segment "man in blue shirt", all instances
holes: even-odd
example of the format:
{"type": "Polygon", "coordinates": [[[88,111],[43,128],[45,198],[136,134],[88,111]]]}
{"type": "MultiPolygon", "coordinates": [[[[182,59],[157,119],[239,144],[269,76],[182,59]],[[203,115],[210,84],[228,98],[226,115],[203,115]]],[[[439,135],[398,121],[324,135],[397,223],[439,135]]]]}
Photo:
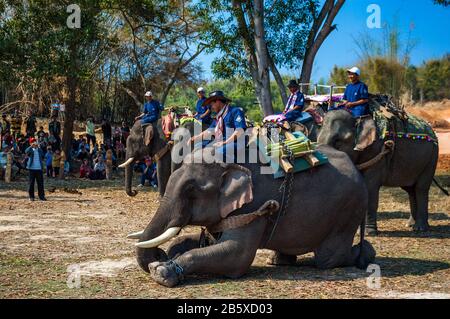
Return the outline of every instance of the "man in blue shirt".
{"type": "Polygon", "coordinates": [[[299,90],[299,84],[295,80],[291,80],[288,85],[288,87],[291,93],[284,111],[283,113],[288,121],[290,122],[294,121],[302,116],[302,112],[304,108],[304,104],[305,100],[304,95],[299,90]]]}
{"type": "Polygon", "coordinates": [[[196,106],[196,113],[193,118],[195,118],[203,123],[203,124],[210,125],[212,124],[210,105],[203,105],[203,104],[206,99],[205,94],[205,90],[201,87],[200,86],[197,90],[197,94],[198,98],[196,106]]]}
{"type": "Polygon", "coordinates": [[[246,127],[245,116],[243,112],[240,108],[230,105],[231,100],[225,96],[222,91],[213,91],[203,103],[203,105],[210,105],[212,110],[217,114],[215,119],[209,129],[196,136],[192,137],[191,141],[195,142],[199,140],[206,140],[203,145],[207,144],[213,134],[216,139],[211,143],[216,152],[220,156],[226,155],[227,161],[234,161],[236,155],[245,148],[245,143],[238,143],[238,138],[244,134],[246,127]]]}
{"type": "Polygon", "coordinates": [[[368,103],[369,99],[368,92],[368,87],[364,83],[360,81],[360,75],[361,73],[359,68],[355,67],[347,70],[349,79],[351,83],[346,88],[343,99],[345,100],[343,106],[350,111],[355,118],[365,116],[369,114],[368,103]]]}
{"type": "Polygon", "coordinates": [[[137,120],[141,120],[141,125],[144,126],[155,122],[160,118],[161,112],[164,108],[160,105],[159,101],[153,99],[153,96],[151,91],[147,91],[145,94],[146,101],[144,105],[143,113],[134,119],[137,121],[137,120]]]}
{"type": "Polygon", "coordinates": [[[34,185],[36,180],[38,187],[38,194],[41,201],[46,201],[44,190],[43,173],[43,167],[42,162],[44,159],[44,155],[42,151],[39,147],[37,142],[35,138],[30,138],[30,142],[31,146],[26,149],[25,152],[28,158],[27,167],[29,171],[29,195],[30,201],[34,201],[34,185]]]}

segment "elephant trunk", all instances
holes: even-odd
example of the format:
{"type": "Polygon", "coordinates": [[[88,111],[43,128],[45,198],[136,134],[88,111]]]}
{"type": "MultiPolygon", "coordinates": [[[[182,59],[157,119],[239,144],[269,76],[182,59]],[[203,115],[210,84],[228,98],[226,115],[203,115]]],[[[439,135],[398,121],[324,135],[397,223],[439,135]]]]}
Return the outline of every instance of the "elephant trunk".
{"type": "Polygon", "coordinates": [[[158,247],[172,238],[178,235],[181,230],[188,222],[188,216],[183,217],[182,212],[183,203],[170,203],[167,198],[163,197],[160,206],[149,224],[140,237],[139,241],[136,245],[137,261],[140,267],[147,272],[149,271],[148,264],[157,261],[167,261],[168,257],[164,251],[158,247]]]}
{"type": "Polygon", "coordinates": [[[128,196],[136,196],[138,191],[132,190],[132,186],[133,172],[132,164],[128,164],[130,165],[125,166],[125,189],[128,196]]]}

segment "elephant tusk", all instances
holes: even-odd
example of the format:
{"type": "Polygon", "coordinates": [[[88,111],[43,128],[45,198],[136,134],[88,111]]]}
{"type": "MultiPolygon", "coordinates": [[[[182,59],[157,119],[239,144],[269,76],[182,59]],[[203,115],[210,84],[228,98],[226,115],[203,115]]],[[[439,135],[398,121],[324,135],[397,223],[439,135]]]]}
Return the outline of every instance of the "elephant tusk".
{"type": "Polygon", "coordinates": [[[145,232],[143,231],[138,231],[140,232],[131,233],[127,235],[127,239],[140,239],[142,235],[145,232]]]}
{"type": "Polygon", "coordinates": [[[180,227],[172,227],[168,229],[163,233],[163,234],[155,238],[150,240],[137,243],[135,245],[140,248],[154,248],[159,246],[168,241],[179,233],[182,228],[180,227]]]}
{"type": "Polygon", "coordinates": [[[134,160],[134,157],[129,158],[126,162],[125,162],[117,167],[121,168],[124,168],[131,164],[134,160]]]}

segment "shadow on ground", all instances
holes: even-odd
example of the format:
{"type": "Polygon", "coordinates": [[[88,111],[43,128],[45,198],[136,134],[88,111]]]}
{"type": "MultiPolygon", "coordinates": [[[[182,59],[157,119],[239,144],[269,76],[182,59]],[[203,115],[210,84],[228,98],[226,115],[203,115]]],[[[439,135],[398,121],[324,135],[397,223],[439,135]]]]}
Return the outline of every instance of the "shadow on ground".
{"type": "MultiPolygon", "coordinates": [[[[228,282],[240,282],[258,280],[287,280],[324,281],[350,281],[361,278],[366,278],[372,273],[352,267],[341,268],[329,270],[321,270],[313,267],[314,262],[312,258],[306,258],[298,261],[296,266],[278,267],[280,266],[252,266],[249,270],[246,275],[239,279],[219,278],[211,276],[191,276],[187,277],[181,286],[206,285],[228,282]]],[[[450,268],[450,264],[444,262],[407,258],[378,257],[374,263],[380,266],[382,276],[388,278],[407,276],[420,276],[450,268]]]]}

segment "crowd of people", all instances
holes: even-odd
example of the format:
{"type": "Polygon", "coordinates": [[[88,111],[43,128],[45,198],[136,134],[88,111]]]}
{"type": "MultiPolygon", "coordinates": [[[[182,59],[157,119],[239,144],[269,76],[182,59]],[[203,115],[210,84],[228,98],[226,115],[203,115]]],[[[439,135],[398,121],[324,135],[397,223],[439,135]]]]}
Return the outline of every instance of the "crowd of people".
{"type": "MultiPolygon", "coordinates": [[[[2,114],[0,122],[0,178],[4,178],[7,162],[7,154],[12,153],[12,180],[28,171],[30,183],[29,189],[30,200],[34,200],[34,185],[37,181],[39,198],[45,200],[43,189],[44,176],[51,178],[65,177],[69,175],[80,178],[86,178],[92,180],[102,180],[106,178],[108,151],[111,162],[111,170],[116,170],[120,160],[125,160],[126,140],[131,130],[125,121],[114,127],[104,118],[97,129],[93,117],[89,117],[85,123],[85,132],[77,137],[72,136],[71,152],[67,156],[62,149],[62,131],[59,113],[53,112],[47,126],[38,126],[38,121],[32,111],[28,111],[27,116],[23,119],[17,110],[12,114],[2,114]],[[101,141],[97,141],[96,134],[102,135],[101,141]]],[[[136,164],[134,170],[142,173],[141,182],[142,187],[149,180],[149,186],[157,187],[156,169],[150,158],[136,164]]]]}

